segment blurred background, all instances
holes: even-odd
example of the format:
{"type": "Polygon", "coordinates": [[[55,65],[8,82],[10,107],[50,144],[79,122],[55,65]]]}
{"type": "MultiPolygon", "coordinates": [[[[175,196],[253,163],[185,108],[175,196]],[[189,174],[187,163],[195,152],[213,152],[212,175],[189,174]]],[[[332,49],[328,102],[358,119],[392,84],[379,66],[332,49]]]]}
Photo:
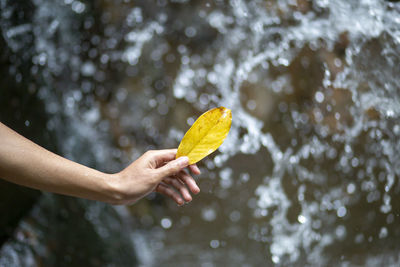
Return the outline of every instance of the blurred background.
{"type": "Polygon", "coordinates": [[[0,120],[20,133],[54,152],[91,167],[108,172],[119,171],[147,150],[177,147],[184,133],[201,113],[216,106],[224,106],[233,110],[232,130],[221,148],[199,164],[202,172],[198,180],[202,192],[188,205],[179,208],[170,200],[154,194],[132,206],[114,206],[26,189],[0,181],[0,266],[305,266],[400,266],[400,208],[400,5],[399,1],[297,0],[141,0],[40,0],[24,1],[0,0],[0,120]]]}

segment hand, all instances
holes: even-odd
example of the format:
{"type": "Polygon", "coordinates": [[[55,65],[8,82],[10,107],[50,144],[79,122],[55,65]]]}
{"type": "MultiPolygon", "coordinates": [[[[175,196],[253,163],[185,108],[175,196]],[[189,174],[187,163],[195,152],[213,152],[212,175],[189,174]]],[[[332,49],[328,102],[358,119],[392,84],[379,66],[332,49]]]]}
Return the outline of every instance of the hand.
{"type": "Polygon", "coordinates": [[[137,201],[153,191],[161,193],[171,198],[179,205],[192,200],[189,190],[196,195],[200,190],[194,180],[183,168],[188,167],[193,174],[200,174],[200,169],[195,165],[188,166],[188,157],[182,157],[175,160],[177,149],[150,151],[146,153],[122,171],[116,174],[107,174],[85,166],[57,155],[35,144],[12,130],[0,122],[0,178],[21,185],[41,190],[116,204],[129,204],[137,201]]]}
{"type": "Polygon", "coordinates": [[[116,193],[112,204],[132,204],[150,193],[154,191],[165,195],[173,199],[178,205],[182,205],[186,202],[190,202],[192,198],[189,190],[194,194],[200,193],[200,190],[195,181],[183,168],[188,167],[193,174],[200,174],[200,170],[195,164],[188,166],[188,157],[181,157],[175,160],[177,149],[164,150],[148,151],[121,172],[113,175],[110,181],[116,193]]]}

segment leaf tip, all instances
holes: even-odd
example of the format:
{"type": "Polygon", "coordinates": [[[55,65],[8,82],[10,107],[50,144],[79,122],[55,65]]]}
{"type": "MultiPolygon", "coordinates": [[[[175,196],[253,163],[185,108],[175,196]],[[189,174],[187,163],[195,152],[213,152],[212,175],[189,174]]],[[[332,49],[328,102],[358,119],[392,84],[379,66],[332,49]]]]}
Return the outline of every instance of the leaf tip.
{"type": "Polygon", "coordinates": [[[218,108],[221,112],[222,114],[222,118],[225,118],[229,116],[230,119],[232,119],[232,114],[231,109],[226,108],[222,106],[218,108]]]}

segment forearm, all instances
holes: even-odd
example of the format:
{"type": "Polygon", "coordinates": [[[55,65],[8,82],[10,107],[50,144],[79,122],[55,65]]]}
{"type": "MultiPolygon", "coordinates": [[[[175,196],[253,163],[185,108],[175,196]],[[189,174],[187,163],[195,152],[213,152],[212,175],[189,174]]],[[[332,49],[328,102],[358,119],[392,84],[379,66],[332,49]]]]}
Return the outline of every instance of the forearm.
{"type": "Polygon", "coordinates": [[[112,202],[115,196],[110,183],[111,175],[103,173],[61,157],[37,145],[0,123],[0,177],[8,181],[22,185],[42,190],[68,195],[102,201],[112,202]]]}

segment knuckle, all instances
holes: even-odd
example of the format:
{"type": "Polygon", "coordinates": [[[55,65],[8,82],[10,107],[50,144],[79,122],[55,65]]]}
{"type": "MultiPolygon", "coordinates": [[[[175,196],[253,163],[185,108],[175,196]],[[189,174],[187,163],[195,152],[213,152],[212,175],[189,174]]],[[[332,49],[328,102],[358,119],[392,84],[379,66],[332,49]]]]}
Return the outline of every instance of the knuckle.
{"type": "Polygon", "coordinates": [[[187,183],[188,181],[188,177],[185,175],[183,175],[179,178],[181,178],[183,182],[187,183]]]}
{"type": "Polygon", "coordinates": [[[163,189],[162,191],[161,187],[157,187],[155,190],[155,192],[162,194],[163,194],[163,189]]]}
{"type": "Polygon", "coordinates": [[[171,197],[173,195],[171,191],[169,189],[165,188],[164,190],[164,194],[167,196],[171,197]]]}
{"type": "Polygon", "coordinates": [[[181,165],[180,167],[179,163],[176,162],[174,163],[172,168],[174,173],[178,173],[181,169],[181,165]]]}
{"type": "Polygon", "coordinates": [[[148,157],[148,156],[152,156],[154,154],[154,150],[149,150],[145,152],[144,155],[148,157]]]}
{"type": "Polygon", "coordinates": [[[174,174],[177,172],[177,165],[175,164],[170,164],[166,165],[166,170],[164,174],[164,176],[166,176],[174,174]]]}
{"type": "Polygon", "coordinates": [[[175,193],[172,189],[168,188],[166,188],[167,195],[168,194],[174,196],[175,194],[175,193]]]}
{"type": "Polygon", "coordinates": [[[148,180],[150,184],[154,186],[155,184],[159,184],[160,182],[160,177],[163,176],[162,173],[159,172],[155,170],[149,170],[149,176],[148,180]]]}
{"type": "Polygon", "coordinates": [[[186,188],[183,184],[178,181],[176,181],[176,183],[175,183],[177,188],[184,191],[186,188]]]}

